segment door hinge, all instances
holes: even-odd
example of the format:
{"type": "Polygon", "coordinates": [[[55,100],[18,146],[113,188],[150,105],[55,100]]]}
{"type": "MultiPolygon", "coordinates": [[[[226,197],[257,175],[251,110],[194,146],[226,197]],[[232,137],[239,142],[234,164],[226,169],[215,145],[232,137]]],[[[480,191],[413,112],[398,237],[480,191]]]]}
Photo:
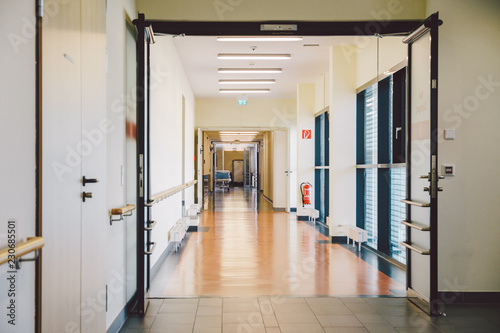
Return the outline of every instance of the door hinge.
{"type": "Polygon", "coordinates": [[[432,79],[431,83],[432,87],[432,89],[437,89],[437,81],[436,79],[432,79]]]}
{"type": "Polygon", "coordinates": [[[139,157],[139,197],[143,198],[144,196],[144,158],[143,154],[140,154],[139,157]]]}
{"type": "Polygon", "coordinates": [[[37,16],[41,18],[43,17],[43,10],[44,4],[44,0],[37,0],[37,16]]]}

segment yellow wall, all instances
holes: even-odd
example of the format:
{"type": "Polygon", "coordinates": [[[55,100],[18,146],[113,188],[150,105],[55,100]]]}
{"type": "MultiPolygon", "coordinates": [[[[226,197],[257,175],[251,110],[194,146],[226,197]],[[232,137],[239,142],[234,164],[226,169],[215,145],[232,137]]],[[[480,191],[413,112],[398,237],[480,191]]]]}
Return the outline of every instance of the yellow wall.
{"type": "MultiPolygon", "coordinates": [[[[233,172],[232,167],[232,161],[235,160],[243,160],[244,158],[244,152],[242,151],[235,151],[228,150],[224,151],[224,169],[230,171],[231,173],[233,172]]],[[[234,179],[234,176],[231,177],[234,179]]]]}

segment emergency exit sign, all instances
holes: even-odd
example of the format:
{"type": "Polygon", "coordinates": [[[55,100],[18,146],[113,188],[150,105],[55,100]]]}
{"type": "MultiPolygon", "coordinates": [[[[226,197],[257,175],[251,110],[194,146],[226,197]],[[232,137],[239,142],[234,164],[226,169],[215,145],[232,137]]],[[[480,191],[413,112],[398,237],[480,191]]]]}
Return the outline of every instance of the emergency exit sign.
{"type": "Polygon", "coordinates": [[[238,105],[247,105],[247,100],[238,100],[238,105]]]}
{"type": "Polygon", "coordinates": [[[302,130],[302,139],[311,139],[311,130],[302,130]]]}

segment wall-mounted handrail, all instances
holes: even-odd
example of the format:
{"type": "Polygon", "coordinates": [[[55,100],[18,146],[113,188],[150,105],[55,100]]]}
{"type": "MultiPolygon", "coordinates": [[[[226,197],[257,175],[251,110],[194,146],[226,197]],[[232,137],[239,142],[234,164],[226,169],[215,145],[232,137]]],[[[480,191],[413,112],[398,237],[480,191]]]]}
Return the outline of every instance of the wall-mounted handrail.
{"type": "Polygon", "coordinates": [[[430,226],[425,226],[403,220],[401,223],[411,228],[415,229],[419,231],[429,231],[431,230],[430,226]]]}
{"type": "Polygon", "coordinates": [[[126,206],[119,208],[114,208],[110,210],[110,225],[112,225],[112,222],[122,221],[124,220],[123,216],[130,216],[132,215],[132,211],[136,209],[136,206],[132,204],[127,204],[126,206]],[[119,216],[119,218],[117,219],[113,219],[113,216],[119,216]]]}
{"type": "Polygon", "coordinates": [[[44,238],[40,237],[31,237],[33,238],[28,238],[26,242],[19,243],[13,248],[8,247],[0,251],[0,265],[2,265],[13,259],[12,257],[8,257],[13,255],[16,262],[20,258],[32,252],[35,252],[42,248],[45,244],[44,238]]]}
{"type": "Polygon", "coordinates": [[[197,179],[187,183],[164,191],[152,196],[151,199],[144,205],[149,207],[185,189],[190,187],[197,183],[197,179]]]}
{"type": "Polygon", "coordinates": [[[409,200],[403,199],[402,198],[401,202],[406,204],[411,205],[418,207],[430,207],[430,204],[428,203],[423,203],[409,200]]]}
{"type": "Polygon", "coordinates": [[[401,246],[402,245],[411,250],[422,255],[431,255],[430,250],[425,250],[413,245],[409,244],[405,242],[401,242],[401,246]]]}

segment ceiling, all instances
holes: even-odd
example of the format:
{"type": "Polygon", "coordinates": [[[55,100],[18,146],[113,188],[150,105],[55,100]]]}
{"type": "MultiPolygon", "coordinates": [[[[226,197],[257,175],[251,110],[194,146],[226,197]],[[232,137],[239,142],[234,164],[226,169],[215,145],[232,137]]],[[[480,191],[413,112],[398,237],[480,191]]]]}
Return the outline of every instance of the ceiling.
{"type": "Polygon", "coordinates": [[[263,136],[265,132],[263,131],[242,131],[223,130],[219,131],[205,131],[204,133],[212,140],[216,141],[229,142],[233,142],[236,140],[243,142],[250,142],[255,141],[262,140],[263,136]],[[231,133],[229,134],[221,134],[222,133],[231,133]]]}
{"type": "Polygon", "coordinates": [[[329,49],[330,45],[352,44],[354,37],[344,36],[325,37],[305,36],[302,41],[271,42],[267,41],[255,42],[226,42],[217,41],[217,36],[195,36],[175,37],[166,35],[157,38],[173,38],[175,45],[196,98],[236,98],[241,94],[219,94],[219,89],[269,88],[272,92],[263,94],[250,94],[247,98],[270,98],[275,99],[296,98],[297,83],[311,83],[316,81],[320,76],[328,71],[329,65],[329,49]],[[282,53],[291,55],[291,59],[285,60],[221,60],[216,58],[219,53],[264,53],[278,54],[282,53]],[[283,68],[283,73],[267,74],[222,74],[217,72],[218,68],[283,68]],[[221,85],[217,82],[221,79],[276,79],[276,84],[221,85]],[[255,50],[251,49],[255,46],[255,50]]]}

